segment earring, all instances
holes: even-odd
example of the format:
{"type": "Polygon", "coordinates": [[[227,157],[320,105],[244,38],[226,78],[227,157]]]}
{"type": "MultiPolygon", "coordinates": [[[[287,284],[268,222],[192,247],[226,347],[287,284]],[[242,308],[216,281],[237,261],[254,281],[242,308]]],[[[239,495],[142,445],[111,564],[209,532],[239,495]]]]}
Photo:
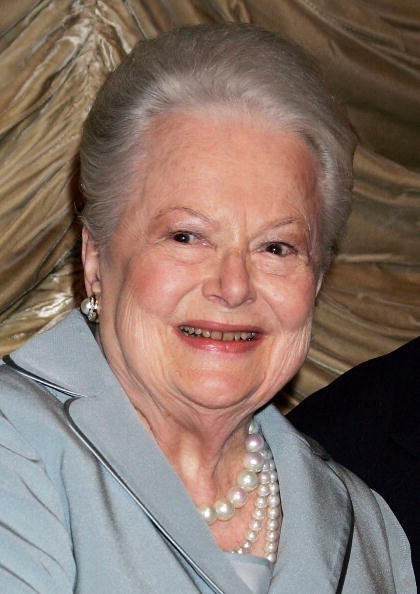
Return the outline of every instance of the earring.
{"type": "Polygon", "coordinates": [[[98,321],[98,310],[99,302],[97,297],[95,295],[85,298],[81,303],[80,308],[82,313],[87,316],[87,319],[91,322],[98,321]]]}

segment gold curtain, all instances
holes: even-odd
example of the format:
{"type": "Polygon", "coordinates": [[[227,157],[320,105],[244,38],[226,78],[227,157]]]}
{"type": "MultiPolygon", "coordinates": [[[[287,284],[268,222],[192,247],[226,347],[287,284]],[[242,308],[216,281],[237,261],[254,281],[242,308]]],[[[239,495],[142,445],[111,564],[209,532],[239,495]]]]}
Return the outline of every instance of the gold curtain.
{"type": "Polygon", "coordinates": [[[79,253],[79,228],[74,212],[79,203],[77,151],[82,123],[99,85],[137,40],[183,24],[228,21],[252,22],[276,31],[298,42],[319,62],[347,107],[360,142],[355,159],[355,205],[346,236],[317,303],[312,345],[306,365],[288,388],[290,406],[356,363],[388,351],[419,334],[420,311],[420,3],[416,0],[176,0],[2,0],[0,15],[1,88],[0,97],[0,354],[11,352],[35,332],[52,323],[80,302],[83,294],[79,253]]]}

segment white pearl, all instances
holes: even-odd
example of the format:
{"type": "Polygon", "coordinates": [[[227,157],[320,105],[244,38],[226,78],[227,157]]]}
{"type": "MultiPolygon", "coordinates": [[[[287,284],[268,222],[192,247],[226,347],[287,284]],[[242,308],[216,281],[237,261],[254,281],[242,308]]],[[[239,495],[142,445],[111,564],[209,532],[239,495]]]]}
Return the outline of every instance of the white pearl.
{"type": "Polygon", "coordinates": [[[278,531],[267,531],[266,536],[266,540],[269,542],[277,542],[279,537],[279,535],[278,531]]]}
{"type": "Polygon", "coordinates": [[[214,505],[218,520],[226,521],[230,519],[234,514],[235,510],[232,504],[225,500],[218,500],[214,505]]]}
{"type": "Polygon", "coordinates": [[[269,495],[268,498],[268,505],[272,507],[274,507],[280,505],[280,497],[277,495],[269,495]]]}
{"type": "Polygon", "coordinates": [[[277,542],[269,542],[267,543],[266,544],[264,550],[265,553],[276,553],[278,546],[277,542]]]}
{"type": "Polygon", "coordinates": [[[262,521],[260,520],[255,519],[251,522],[250,526],[250,530],[258,532],[261,530],[262,526],[262,521]]]}
{"type": "Polygon", "coordinates": [[[277,472],[275,470],[271,470],[269,474],[270,478],[270,482],[273,482],[277,481],[277,472]]]}
{"type": "Polygon", "coordinates": [[[243,489],[248,492],[253,491],[257,487],[258,483],[258,476],[255,472],[248,470],[242,470],[238,475],[237,480],[237,484],[243,489]]]}
{"type": "Polygon", "coordinates": [[[262,471],[259,475],[259,480],[260,484],[268,484],[270,481],[270,473],[266,471],[262,471]]]}
{"type": "Polygon", "coordinates": [[[270,460],[269,463],[270,470],[275,470],[275,464],[273,460],[270,460]]]}
{"type": "Polygon", "coordinates": [[[88,315],[92,308],[91,302],[89,297],[88,297],[84,299],[83,300],[80,305],[81,312],[85,315],[88,315]]]}
{"type": "Polygon", "coordinates": [[[262,434],[256,433],[258,434],[251,434],[247,436],[245,443],[246,450],[249,452],[260,452],[263,450],[265,443],[264,438],[260,435],[262,434]]]}
{"type": "Polygon", "coordinates": [[[261,452],[248,452],[244,458],[244,465],[246,469],[251,470],[257,472],[261,471],[263,466],[264,462],[261,452]]]}
{"type": "Polygon", "coordinates": [[[277,558],[277,555],[274,553],[270,553],[266,555],[266,557],[271,563],[275,563],[277,558]]]}
{"type": "Polygon", "coordinates": [[[277,494],[279,491],[279,486],[277,482],[273,483],[270,483],[269,485],[269,489],[271,494],[277,494]]]}
{"type": "Polygon", "coordinates": [[[264,509],[260,509],[256,508],[253,512],[253,518],[258,520],[262,520],[265,518],[266,514],[266,510],[264,509]]]}
{"type": "Polygon", "coordinates": [[[243,506],[246,502],[248,497],[246,492],[241,487],[237,486],[231,488],[228,492],[228,499],[232,504],[235,508],[239,508],[243,506]]]}
{"type": "Polygon", "coordinates": [[[264,497],[269,495],[270,493],[270,489],[268,484],[262,484],[258,487],[257,494],[264,497]]]}
{"type": "Polygon", "coordinates": [[[245,552],[250,550],[252,547],[252,543],[250,541],[246,540],[242,547],[245,552]]]}
{"type": "Polygon", "coordinates": [[[256,541],[258,537],[258,533],[254,531],[250,530],[246,535],[246,539],[251,542],[255,542],[256,541]]]}
{"type": "Polygon", "coordinates": [[[257,497],[255,501],[255,507],[261,509],[266,508],[267,506],[267,498],[265,497],[257,497]]]}
{"type": "Polygon", "coordinates": [[[280,526],[280,523],[278,519],[270,519],[270,517],[267,521],[267,529],[270,530],[278,530],[280,526]]]}
{"type": "Polygon", "coordinates": [[[280,511],[279,507],[275,507],[271,508],[272,507],[268,508],[268,517],[271,519],[275,519],[279,517],[280,515],[280,511]]]}
{"type": "Polygon", "coordinates": [[[200,507],[199,506],[198,510],[203,518],[206,522],[209,525],[213,524],[216,520],[217,519],[217,515],[215,510],[213,506],[208,505],[204,505],[200,507]]]}
{"type": "Polygon", "coordinates": [[[243,554],[244,552],[242,547],[239,548],[235,550],[237,551],[233,551],[239,554],[243,554]]]}

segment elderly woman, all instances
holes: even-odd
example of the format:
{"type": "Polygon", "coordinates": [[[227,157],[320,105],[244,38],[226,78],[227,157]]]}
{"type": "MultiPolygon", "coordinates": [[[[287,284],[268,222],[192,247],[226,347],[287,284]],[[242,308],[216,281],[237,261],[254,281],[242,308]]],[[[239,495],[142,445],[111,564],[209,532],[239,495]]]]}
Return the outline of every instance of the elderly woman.
{"type": "Polygon", "coordinates": [[[81,151],[82,181],[85,197],[83,255],[87,295],[81,309],[93,325],[75,311],[53,329],[32,339],[3,365],[1,398],[0,591],[10,594],[183,593],[414,593],[415,589],[407,540],[386,504],[355,477],[331,460],[323,449],[294,430],[268,401],[300,368],[308,350],[314,302],[339,233],[349,212],[353,137],[320,78],[301,53],[272,34],[249,26],[188,27],[139,44],[102,87],[86,123],[81,151]]]}

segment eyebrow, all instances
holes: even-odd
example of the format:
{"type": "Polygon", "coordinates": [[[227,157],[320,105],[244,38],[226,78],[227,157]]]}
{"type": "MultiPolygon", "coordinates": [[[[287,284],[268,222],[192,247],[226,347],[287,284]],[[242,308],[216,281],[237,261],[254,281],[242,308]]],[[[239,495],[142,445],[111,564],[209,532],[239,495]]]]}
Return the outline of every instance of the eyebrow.
{"type": "Polygon", "coordinates": [[[159,210],[153,218],[157,220],[163,217],[168,214],[176,212],[182,212],[190,215],[200,219],[204,222],[211,223],[212,221],[211,219],[202,213],[188,207],[174,206],[176,207],[172,207],[159,210]]]}
{"type": "MultiPolygon", "coordinates": [[[[160,209],[153,218],[153,222],[157,222],[165,216],[172,213],[184,213],[194,217],[205,223],[214,225],[215,221],[202,213],[189,207],[176,206],[160,209]]],[[[258,235],[262,233],[266,233],[270,231],[290,225],[297,224],[301,224],[308,230],[308,225],[304,219],[293,217],[289,217],[289,218],[268,222],[262,229],[258,231],[258,235]]]]}
{"type": "Polygon", "coordinates": [[[306,222],[304,219],[300,218],[291,217],[285,219],[273,221],[264,226],[261,232],[264,232],[276,229],[277,228],[286,226],[294,224],[303,224],[306,228],[306,222]]]}

